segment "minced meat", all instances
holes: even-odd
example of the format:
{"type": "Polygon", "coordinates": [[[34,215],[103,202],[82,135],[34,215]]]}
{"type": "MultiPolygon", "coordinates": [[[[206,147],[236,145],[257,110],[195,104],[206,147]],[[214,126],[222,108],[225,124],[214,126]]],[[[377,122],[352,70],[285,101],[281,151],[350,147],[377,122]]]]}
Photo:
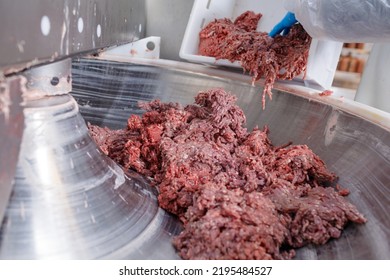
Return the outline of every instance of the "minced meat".
{"type": "Polygon", "coordinates": [[[268,128],[246,131],[244,112],[235,104],[237,98],[221,89],[213,89],[198,93],[195,103],[184,107],[176,103],[163,103],[157,100],[139,105],[146,110],[143,116],[130,116],[126,128],[116,131],[89,125],[91,135],[105,153],[126,168],[131,168],[151,178],[159,192],[158,200],[160,207],[178,216],[184,224],[184,230],[172,242],[183,259],[288,259],[294,256],[294,249],[309,244],[323,244],[332,238],[338,238],[347,222],[364,223],[365,219],[352,204],[345,199],[346,191],[336,184],[337,176],[328,170],[324,162],[306,145],[294,145],[290,143],[281,147],[274,147],[268,137],[268,128]]]}
{"type": "Polygon", "coordinates": [[[306,71],[307,63],[311,41],[311,37],[306,32],[300,24],[293,25],[289,33],[284,36],[278,35],[273,38],[269,37],[267,32],[257,32],[256,30],[258,23],[262,16],[251,11],[246,11],[237,18],[234,22],[227,18],[217,19],[211,22],[202,29],[199,34],[199,42],[198,53],[201,55],[214,57],[217,59],[226,59],[232,62],[239,61],[243,69],[253,77],[253,82],[263,77],[265,81],[262,99],[263,110],[265,107],[265,98],[267,94],[272,99],[272,89],[276,79],[290,80],[306,71]]]}

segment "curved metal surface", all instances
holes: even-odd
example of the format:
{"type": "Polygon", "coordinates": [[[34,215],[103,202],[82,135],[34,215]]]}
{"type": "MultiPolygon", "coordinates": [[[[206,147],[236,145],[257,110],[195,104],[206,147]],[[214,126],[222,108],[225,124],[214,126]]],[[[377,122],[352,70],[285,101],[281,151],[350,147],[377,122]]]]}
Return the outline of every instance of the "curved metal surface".
{"type": "Polygon", "coordinates": [[[69,58],[57,61],[44,65],[33,67],[21,73],[27,80],[26,87],[28,91],[23,97],[26,99],[37,99],[49,95],[58,95],[65,94],[70,92],[72,88],[71,83],[71,70],[72,60],[69,58]]]}
{"type": "Polygon", "coordinates": [[[80,115],[77,104],[71,95],[67,94],[28,101],[24,107],[25,128],[12,192],[0,231],[0,259],[155,259],[178,258],[171,243],[171,237],[180,231],[180,223],[173,217],[158,207],[155,189],[149,186],[148,182],[136,173],[124,172],[119,166],[102,154],[90,137],[84,120],[80,115]]]}
{"type": "Polygon", "coordinates": [[[1,222],[11,193],[13,180],[15,173],[22,135],[23,135],[24,122],[23,109],[21,105],[22,101],[22,96],[24,88],[25,79],[21,77],[12,77],[0,82],[0,139],[1,143],[0,148],[0,224],[1,222]]]}
{"type": "Polygon", "coordinates": [[[145,0],[118,0],[114,1],[102,0],[85,1],[75,0],[38,0],[31,2],[20,0],[0,2],[0,46],[0,72],[7,74],[18,72],[21,70],[40,63],[45,63],[87,52],[91,53],[95,50],[135,41],[145,36],[146,23],[145,0]]]}
{"type": "MultiPolygon", "coordinates": [[[[350,190],[351,194],[347,197],[369,220],[365,225],[349,225],[340,238],[318,247],[314,246],[304,248],[297,251],[297,259],[390,259],[390,217],[390,130],[382,127],[364,118],[354,106],[350,107],[350,113],[327,104],[327,99],[319,102],[297,95],[275,90],[273,100],[268,102],[264,111],[261,110],[261,88],[252,86],[248,83],[233,79],[223,78],[226,73],[216,71],[217,75],[212,76],[205,73],[184,71],[175,68],[159,67],[109,61],[81,59],[73,62],[73,95],[79,103],[81,112],[86,120],[97,125],[118,128],[124,127],[129,114],[143,114],[137,106],[138,101],[158,98],[164,101],[174,101],[184,104],[191,103],[198,91],[216,87],[222,87],[238,96],[238,103],[246,114],[248,127],[269,125],[270,131],[270,138],[276,146],[291,141],[295,144],[306,144],[322,157],[330,169],[340,176],[339,183],[350,190]]],[[[382,123],[390,123],[390,117],[380,115],[382,123]]],[[[368,111],[367,115],[377,116],[374,111],[368,111]]]]}

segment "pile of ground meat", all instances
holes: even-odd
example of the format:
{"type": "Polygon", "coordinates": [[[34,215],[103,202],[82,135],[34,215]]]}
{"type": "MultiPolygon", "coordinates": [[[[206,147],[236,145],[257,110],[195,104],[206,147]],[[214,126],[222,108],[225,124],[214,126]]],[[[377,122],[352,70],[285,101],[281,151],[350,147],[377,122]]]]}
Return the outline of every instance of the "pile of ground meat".
{"type": "Polygon", "coordinates": [[[227,59],[232,62],[239,61],[243,69],[253,77],[253,82],[263,77],[265,82],[262,99],[263,110],[265,107],[265,97],[267,94],[271,100],[272,94],[271,90],[276,79],[290,80],[304,72],[305,74],[311,40],[311,37],[308,35],[300,24],[295,24],[286,36],[277,35],[273,39],[265,32],[257,32],[256,29],[259,21],[262,16],[251,11],[247,11],[241,15],[233,22],[229,19],[216,19],[203,28],[199,34],[200,41],[198,51],[200,55],[214,57],[217,59],[227,59]]]}
{"type": "Polygon", "coordinates": [[[331,238],[338,238],[347,222],[362,223],[366,221],[356,208],[343,197],[348,193],[336,184],[337,177],[327,169],[323,161],[306,146],[287,144],[281,147],[274,147],[268,137],[268,128],[246,131],[244,112],[235,104],[236,97],[219,88],[197,93],[194,104],[183,107],[176,103],[163,103],[157,100],[139,105],[146,111],[142,117],[131,115],[127,127],[121,130],[112,130],[90,125],[90,133],[104,153],[126,168],[130,168],[150,177],[159,191],[158,199],[160,207],[178,216],[184,224],[184,229],[172,242],[183,259],[290,259],[295,255],[294,249],[310,244],[324,244],[331,238]]]}

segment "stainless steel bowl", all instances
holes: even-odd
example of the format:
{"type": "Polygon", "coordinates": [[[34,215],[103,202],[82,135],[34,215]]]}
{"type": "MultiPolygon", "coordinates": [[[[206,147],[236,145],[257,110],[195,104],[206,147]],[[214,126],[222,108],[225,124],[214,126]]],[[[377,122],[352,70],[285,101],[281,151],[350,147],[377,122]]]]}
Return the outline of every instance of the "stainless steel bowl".
{"type": "Polygon", "coordinates": [[[357,206],[369,221],[363,225],[348,225],[341,237],[322,246],[308,246],[297,251],[297,259],[390,259],[390,178],[390,114],[336,96],[322,97],[317,92],[284,84],[277,84],[272,101],[268,101],[265,110],[261,110],[261,85],[251,86],[249,76],[192,64],[157,60],[129,60],[117,57],[109,57],[110,61],[104,60],[75,60],[73,67],[73,94],[85,119],[91,123],[112,128],[123,128],[130,114],[143,114],[137,106],[138,101],[158,98],[165,102],[174,101],[184,104],[191,103],[198,91],[216,87],[221,87],[237,96],[239,105],[246,114],[248,127],[269,125],[271,141],[277,146],[291,141],[295,144],[306,144],[313,149],[340,178],[339,183],[351,191],[347,199],[357,206]]]}
{"type": "Polygon", "coordinates": [[[348,225],[341,237],[322,246],[310,246],[297,250],[297,259],[390,259],[390,218],[390,115],[357,103],[337,97],[320,97],[317,92],[289,84],[277,84],[272,101],[268,101],[265,110],[261,109],[261,84],[250,85],[250,77],[239,72],[226,71],[187,63],[158,60],[130,60],[120,57],[106,57],[102,59],[78,59],[73,61],[73,89],[71,93],[78,103],[81,116],[74,101],[68,94],[28,103],[24,111],[26,127],[24,131],[17,169],[11,196],[0,231],[0,258],[6,259],[47,258],[93,259],[97,258],[114,259],[130,258],[137,259],[173,259],[178,257],[171,243],[172,237],[180,231],[180,225],[175,218],[158,208],[155,190],[147,185],[144,179],[135,173],[126,173],[98,150],[87,133],[85,121],[115,129],[124,127],[130,114],[143,114],[137,105],[138,101],[149,101],[157,98],[165,102],[192,103],[197,91],[221,87],[237,96],[239,105],[246,113],[248,129],[269,125],[271,141],[277,146],[291,141],[295,144],[306,144],[313,149],[340,178],[339,183],[351,192],[348,198],[369,220],[365,225],[348,225]]]}

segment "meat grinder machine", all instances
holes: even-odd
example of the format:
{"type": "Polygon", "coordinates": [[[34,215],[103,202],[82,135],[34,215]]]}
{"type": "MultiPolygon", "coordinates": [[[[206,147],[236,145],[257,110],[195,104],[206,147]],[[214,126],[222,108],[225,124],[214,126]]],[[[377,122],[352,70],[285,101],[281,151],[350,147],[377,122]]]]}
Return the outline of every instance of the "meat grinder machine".
{"type": "MultiPolygon", "coordinates": [[[[165,102],[193,103],[193,98],[200,90],[221,87],[237,96],[239,105],[246,114],[248,128],[269,126],[271,141],[277,146],[290,142],[307,145],[324,160],[330,170],[339,175],[339,184],[351,191],[348,198],[367,219],[367,225],[349,225],[338,240],[333,240],[322,246],[310,246],[297,250],[297,259],[390,259],[390,142],[390,114],[339,96],[321,96],[320,91],[291,83],[279,83],[275,84],[273,99],[267,103],[265,110],[261,110],[262,79],[252,86],[250,77],[240,71],[181,61],[173,55],[166,55],[166,59],[159,59],[159,37],[146,37],[154,27],[161,39],[161,46],[182,40],[178,33],[155,27],[164,25],[161,20],[166,12],[173,23],[191,10],[179,14],[170,1],[119,0],[115,1],[39,0],[32,2],[17,0],[0,2],[0,218],[0,259],[179,259],[171,240],[183,229],[178,219],[158,207],[157,190],[149,185],[147,179],[130,170],[125,170],[105,156],[89,136],[86,122],[115,129],[123,128],[130,114],[142,115],[143,111],[137,105],[137,101],[149,101],[157,98],[165,102]]],[[[177,1],[190,8],[191,1],[177,1]]]]}

